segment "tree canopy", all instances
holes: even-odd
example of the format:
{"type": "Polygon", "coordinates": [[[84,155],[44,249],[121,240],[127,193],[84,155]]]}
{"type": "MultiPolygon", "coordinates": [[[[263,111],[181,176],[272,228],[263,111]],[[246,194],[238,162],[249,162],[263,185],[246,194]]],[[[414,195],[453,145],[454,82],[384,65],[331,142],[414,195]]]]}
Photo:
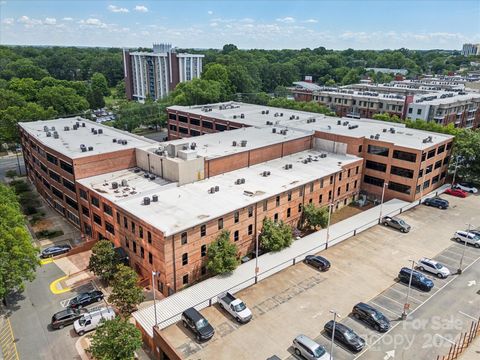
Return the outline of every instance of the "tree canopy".
{"type": "Polygon", "coordinates": [[[94,273],[97,276],[108,283],[113,277],[116,271],[116,255],[113,247],[111,242],[107,240],[100,240],[92,247],[92,254],[89,261],[88,269],[94,273]]]}
{"type": "Polygon", "coordinates": [[[327,226],[328,221],[329,211],[328,207],[316,207],[311,203],[305,206],[303,214],[304,224],[307,228],[314,230],[318,227],[323,228],[327,226]]]}
{"type": "Polygon", "coordinates": [[[138,277],[135,271],[131,268],[120,263],[117,267],[111,283],[112,287],[112,291],[108,299],[109,302],[116,306],[123,317],[128,318],[133,311],[135,310],[137,305],[141,303],[144,299],[142,288],[137,285],[138,281],[138,277]]]}
{"type": "Polygon", "coordinates": [[[285,248],[290,246],[293,240],[292,229],[289,225],[286,224],[281,221],[277,223],[272,220],[266,217],[263,221],[263,225],[260,236],[260,242],[262,249],[269,251],[279,251],[285,248]]]}
{"type": "Polygon", "coordinates": [[[237,255],[238,251],[237,246],[230,241],[230,232],[224,229],[220,234],[209,246],[207,250],[207,262],[206,266],[208,270],[214,274],[219,274],[230,273],[237,267],[239,263],[237,255]]]}

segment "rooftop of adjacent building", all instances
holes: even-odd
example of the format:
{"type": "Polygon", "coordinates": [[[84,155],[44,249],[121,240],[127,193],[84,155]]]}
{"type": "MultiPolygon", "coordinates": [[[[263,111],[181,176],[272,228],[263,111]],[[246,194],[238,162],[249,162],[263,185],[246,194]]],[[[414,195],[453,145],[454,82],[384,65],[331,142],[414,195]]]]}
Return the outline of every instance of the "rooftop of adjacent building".
{"type": "Polygon", "coordinates": [[[135,172],[135,169],[124,170],[78,180],[78,182],[111,201],[140,219],[159,229],[167,236],[177,233],[219,217],[315,180],[332,174],[341,170],[342,166],[360,160],[357,156],[336,154],[309,150],[259,164],[188,184],[176,187],[176,183],[170,183],[157,177],[153,180],[145,178],[145,171],[135,172]],[[144,204],[144,197],[149,197],[150,205],[144,204]],[[115,190],[112,185],[113,181],[120,184],[115,190]],[[122,180],[127,180],[127,186],[121,186],[122,180]],[[292,169],[285,169],[287,164],[292,164],[292,169]],[[153,202],[153,195],[157,195],[158,199],[153,202]],[[311,161],[303,162],[310,157],[311,161]],[[210,191],[218,187],[218,191],[210,191]],[[326,157],[319,156],[326,153],[326,157]],[[264,171],[269,174],[264,176],[264,171]]]}
{"type": "Polygon", "coordinates": [[[413,102],[418,104],[419,103],[429,105],[447,105],[456,103],[461,102],[476,101],[480,101],[480,94],[475,92],[471,92],[467,93],[462,91],[461,92],[443,91],[428,94],[416,95],[413,102]]]}
{"type": "MultiPolygon", "coordinates": [[[[249,104],[231,102],[196,106],[173,106],[168,109],[186,112],[200,116],[207,116],[227,121],[231,120],[258,127],[267,128],[272,132],[272,128],[276,128],[276,132],[284,128],[288,129],[287,134],[291,131],[304,131],[308,133],[315,131],[322,131],[340,135],[345,135],[357,138],[363,137],[367,138],[380,134],[380,140],[392,143],[399,146],[417,149],[425,149],[454,137],[443,134],[407,128],[402,124],[369,119],[356,119],[332,117],[321,114],[249,104]],[[428,137],[432,139],[428,142],[423,141],[428,137]],[[385,131],[392,128],[396,132],[385,131]],[[341,125],[337,125],[340,120],[341,125]],[[241,114],[245,115],[242,119],[241,114]]],[[[196,141],[200,137],[196,137],[190,141],[196,141]]]]}
{"type": "Polygon", "coordinates": [[[20,122],[19,125],[30,135],[46,146],[72,159],[116,151],[145,146],[156,142],[155,141],[120,130],[78,117],[62,118],[51,120],[47,120],[28,122],[20,122]],[[84,145],[86,150],[82,151],[81,145],[84,145]],[[96,129],[96,133],[92,132],[96,129]]]}

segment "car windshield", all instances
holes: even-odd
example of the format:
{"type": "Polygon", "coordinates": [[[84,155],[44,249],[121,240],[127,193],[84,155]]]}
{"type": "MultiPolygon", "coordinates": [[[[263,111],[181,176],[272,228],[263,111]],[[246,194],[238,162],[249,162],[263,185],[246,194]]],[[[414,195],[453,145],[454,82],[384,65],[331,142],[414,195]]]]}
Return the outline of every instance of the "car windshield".
{"type": "Polygon", "coordinates": [[[79,323],[82,327],[83,326],[85,325],[86,319],[83,317],[79,319],[79,323]]]}
{"type": "Polygon", "coordinates": [[[246,309],[246,307],[244,303],[242,302],[234,306],[234,310],[237,312],[240,312],[246,309]]]}
{"type": "Polygon", "coordinates": [[[379,321],[383,320],[384,316],[380,312],[376,311],[375,310],[372,314],[373,318],[377,321],[379,321]]]}
{"type": "Polygon", "coordinates": [[[321,346],[316,347],[318,348],[313,349],[314,356],[317,358],[321,357],[322,356],[326,353],[326,350],[321,346]]]}
{"type": "Polygon", "coordinates": [[[435,263],[435,268],[440,270],[441,269],[444,267],[440,264],[438,262],[436,265],[435,263]]]}
{"type": "Polygon", "coordinates": [[[205,327],[209,325],[208,321],[205,319],[201,319],[197,321],[196,324],[197,329],[200,329],[205,327]]]}
{"type": "Polygon", "coordinates": [[[406,225],[406,223],[402,220],[398,220],[398,223],[401,225],[406,225]]]}
{"type": "Polygon", "coordinates": [[[348,340],[352,340],[356,338],[356,337],[355,333],[351,330],[349,330],[344,333],[346,339],[348,340]]]}

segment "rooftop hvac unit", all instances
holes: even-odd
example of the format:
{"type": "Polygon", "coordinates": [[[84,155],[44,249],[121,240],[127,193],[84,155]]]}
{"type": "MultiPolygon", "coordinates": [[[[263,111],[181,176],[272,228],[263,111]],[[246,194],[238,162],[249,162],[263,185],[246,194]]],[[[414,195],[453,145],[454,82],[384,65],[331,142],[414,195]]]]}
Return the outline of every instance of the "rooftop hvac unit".
{"type": "Polygon", "coordinates": [[[98,134],[103,134],[103,130],[102,129],[98,129],[98,134]]]}
{"type": "Polygon", "coordinates": [[[49,130],[46,134],[47,137],[51,137],[51,133],[49,130]]]}
{"type": "Polygon", "coordinates": [[[116,143],[117,141],[116,137],[115,139],[114,137],[112,140],[113,143],[116,143]]]}
{"type": "Polygon", "coordinates": [[[263,116],[265,114],[265,110],[262,110],[261,113],[263,116]]]}
{"type": "Polygon", "coordinates": [[[341,120],[337,120],[337,125],[341,125],[341,120]]]}
{"type": "Polygon", "coordinates": [[[236,119],[237,117],[237,115],[233,115],[233,119],[236,119]]]}
{"type": "Polygon", "coordinates": [[[344,121],[343,124],[343,126],[346,126],[350,123],[348,121],[344,121]]]}
{"type": "Polygon", "coordinates": [[[308,162],[307,158],[306,160],[305,158],[303,161],[302,159],[302,163],[307,164],[308,162]]]}
{"type": "Polygon", "coordinates": [[[59,137],[58,132],[55,131],[53,134],[53,137],[56,139],[60,138],[59,137]]]}
{"type": "Polygon", "coordinates": [[[144,176],[144,178],[149,178],[150,175],[147,173],[145,173],[144,176]]]}
{"type": "Polygon", "coordinates": [[[96,130],[94,130],[93,133],[95,135],[97,135],[98,131],[96,130]]]}
{"type": "Polygon", "coordinates": [[[140,168],[135,168],[134,171],[134,173],[139,173],[141,171],[140,168]]]}
{"type": "Polygon", "coordinates": [[[215,187],[211,187],[208,192],[211,194],[215,193],[215,187]]]}
{"type": "Polygon", "coordinates": [[[276,133],[276,128],[272,128],[272,133],[276,133]]]}
{"type": "Polygon", "coordinates": [[[327,156],[327,154],[326,153],[322,153],[321,155],[320,153],[320,158],[326,158],[327,156]]]}
{"type": "Polygon", "coordinates": [[[247,144],[247,140],[242,140],[241,143],[241,147],[246,147],[247,144]]]}
{"type": "Polygon", "coordinates": [[[292,115],[289,117],[289,120],[293,120],[295,117],[296,116],[292,115]]]}
{"type": "Polygon", "coordinates": [[[380,134],[376,134],[375,137],[376,141],[377,140],[380,138],[380,134]]]}
{"type": "Polygon", "coordinates": [[[296,120],[299,120],[299,116],[296,116],[296,120]]]}
{"type": "Polygon", "coordinates": [[[274,117],[277,117],[278,115],[278,113],[276,113],[275,112],[274,117]]]}
{"type": "Polygon", "coordinates": [[[158,195],[152,195],[152,202],[158,202],[158,195]]]}
{"type": "Polygon", "coordinates": [[[144,197],[143,200],[143,204],[145,205],[149,205],[150,203],[150,198],[148,197],[144,197]]]}
{"type": "Polygon", "coordinates": [[[375,137],[375,135],[370,135],[370,139],[374,139],[375,137]]]}
{"type": "Polygon", "coordinates": [[[118,183],[116,182],[112,182],[112,189],[117,189],[118,187],[118,183]]]}
{"type": "Polygon", "coordinates": [[[269,114],[269,110],[267,110],[266,109],[265,114],[269,114]]]}
{"type": "Polygon", "coordinates": [[[64,126],[64,131],[69,131],[70,130],[69,126],[64,126]]]}
{"type": "Polygon", "coordinates": [[[125,187],[128,186],[128,181],[126,179],[122,179],[121,182],[121,186],[125,187]]]}
{"type": "Polygon", "coordinates": [[[182,146],[182,150],[188,150],[189,148],[188,144],[182,146]]]}
{"type": "Polygon", "coordinates": [[[153,175],[150,175],[149,179],[151,180],[155,180],[156,178],[156,176],[152,174],[153,175]]]}
{"type": "Polygon", "coordinates": [[[388,131],[385,127],[383,130],[384,134],[385,133],[388,131]]]}
{"type": "Polygon", "coordinates": [[[84,121],[83,123],[82,121],[82,127],[85,127],[86,126],[84,121]]]}
{"type": "Polygon", "coordinates": [[[72,128],[73,130],[77,130],[79,126],[77,125],[73,125],[72,128]]]}
{"type": "Polygon", "coordinates": [[[236,186],[237,185],[241,184],[241,179],[237,179],[235,182],[236,186]]]}
{"type": "Polygon", "coordinates": [[[191,150],[195,150],[196,146],[196,144],[194,141],[192,144],[191,142],[190,148],[191,150]]]}
{"type": "Polygon", "coordinates": [[[88,151],[93,151],[94,147],[93,149],[93,146],[88,146],[88,151]]]}
{"type": "Polygon", "coordinates": [[[215,186],[214,188],[215,192],[218,192],[219,190],[219,186],[215,186]]]}
{"type": "Polygon", "coordinates": [[[80,123],[78,121],[74,124],[78,127],[80,126],[80,123]]]}
{"type": "Polygon", "coordinates": [[[242,113],[240,116],[241,119],[244,119],[245,117],[246,116],[242,113]]]}
{"type": "Polygon", "coordinates": [[[241,180],[241,184],[245,184],[245,178],[244,178],[239,179],[241,180]]]}
{"type": "Polygon", "coordinates": [[[54,126],[52,126],[51,129],[51,131],[55,131],[56,130],[54,126]]]}
{"type": "Polygon", "coordinates": [[[83,149],[81,148],[85,148],[87,147],[83,144],[80,144],[80,148],[83,149]]]}
{"type": "Polygon", "coordinates": [[[92,134],[93,132],[94,134],[95,128],[92,127],[91,130],[92,134]]]}
{"type": "Polygon", "coordinates": [[[48,126],[44,126],[44,128],[43,126],[44,132],[48,132],[49,130],[48,126]]]}
{"type": "Polygon", "coordinates": [[[273,122],[269,121],[266,121],[266,125],[273,125],[273,122]]]}
{"type": "Polygon", "coordinates": [[[237,141],[232,141],[232,146],[236,147],[237,145],[237,141]]]}

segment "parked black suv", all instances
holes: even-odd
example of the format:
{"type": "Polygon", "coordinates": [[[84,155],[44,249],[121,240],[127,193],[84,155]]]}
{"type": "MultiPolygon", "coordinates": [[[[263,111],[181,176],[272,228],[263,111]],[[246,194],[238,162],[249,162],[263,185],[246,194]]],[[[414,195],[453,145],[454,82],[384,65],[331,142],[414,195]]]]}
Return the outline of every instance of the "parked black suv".
{"type": "Polygon", "coordinates": [[[89,310],[83,309],[74,309],[68,308],[56,313],[52,316],[51,325],[53,329],[61,329],[65,326],[71,324],[85,314],[89,310]]]}
{"type": "Polygon", "coordinates": [[[88,305],[99,301],[103,299],[104,298],[104,294],[100,291],[96,290],[88,292],[82,293],[81,293],[71,300],[68,306],[69,307],[73,309],[79,309],[88,305]]]}
{"type": "MultiPolygon", "coordinates": [[[[356,334],[353,330],[346,326],[340,323],[336,322],[335,325],[335,330],[334,339],[343,344],[353,351],[356,352],[361,351],[365,345],[365,340],[356,334]]],[[[331,320],[324,325],[324,329],[329,336],[332,336],[334,322],[335,321],[331,320]]]]}
{"type": "Polygon", "coordinates": [[[431,206],[436,207],[440,209],[447,209],[449,206],[449,202],[446,200],[440,198],[434,197],[432,198],[428,198],[424,200],[424,204],[428,206],[431,206]]]}
{"type": "Polygon", "coordinates": [[[376,330],[380,332],[385,332],[389,330],[390,326],[390,322],[388,318],[378,310],[367,304],[362,302],[360,302],[353,307],[352,314],[355,318],[363,322],[372,327],[376,330]]]}
{"type": "Polygon", "coordinates": [[[406,267],[404,267],[399,271],[398,279],[402,282],[408,285],[410,280],[410,274],[412,274],[412,280],[411,285],[423,291],[429,292],[432,289],[434,285],[433,281],[426,277],[426,276],[419,272],[406,267]]]}
{"type": "Polygon", "coordinates": [[[197,341],[204,341],[208,340],[213,337],[214,333],[214,329],[204,317],[194,308],[189,308],[183,312],[181,317],[184,328],[188,328],[195,334],[197,341]]]}
{"type": "Polygon", "coordinates": [[[329,261],[323,257],[319,256],[309,255],[307,255],[304,260],[305,263],[314,267],[320,270],[321,271],[328,271],[331,265],[329,261]]]}

